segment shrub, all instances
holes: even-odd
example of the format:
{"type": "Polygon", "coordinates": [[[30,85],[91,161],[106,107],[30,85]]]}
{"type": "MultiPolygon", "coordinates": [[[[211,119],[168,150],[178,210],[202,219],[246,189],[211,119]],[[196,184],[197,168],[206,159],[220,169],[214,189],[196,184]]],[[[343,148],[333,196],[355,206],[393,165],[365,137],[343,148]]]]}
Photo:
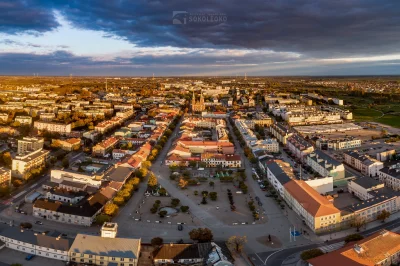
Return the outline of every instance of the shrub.
{"type": "Polygon", "coordinates": [[[163,218],[167,215],[167,211],[163,210],[158,213],[160,217],[161,218],[163,218]]]}
{"type": "Polygon", "coordinates": [[[305,261],[322,255],[325,253],[320,250],[321,249],[316,248],[314,249],[308,250],[303,252],[302,254],[301,252],[301,259],[305,261]]]}
{"type": "Polygon", "coordinates": [[[364,237],[362,235],[358,234],[351,234],[345,237],[345,243],[349,243],[349,242],[362,240],[364,237]]]}
{"type": "Polygon", "coordinates": [[[202,204],[207,204],[207,201],[205,197],[203,197],[201,203],[202,204]]]}
{"type": "Polygon", "coordinates": [[[209,195],[210,199],[214,201],[218,200],[217,199],[217,192],[210,192],[209,195]]]}
{"type": "Polygon", "coordinates": [[[155,204],[160,205],[161,203],[161,201],[160,200],[156,200],[155,203],[155,204]]]}
{"type": "Polygon", "coordinates": [[[158,208],[156,208],[153,206],[154,207],[150,209],[151,213],[154,214],[157,212],[158,208]]]}
{"type": "Polygon", "coordinates": [[[198,195],[198,191],[196,189],[194,192],[195,197],[196,196],[198,195]]]}
{"type": "Polygon", "coordinates": [[[178,206],[180,204],[180,200],[176,198],[172,198],[174,199],[171,199],[171,205],[174,207],[178,206]]]}
{"type": "Polygon", "coordinates": [[[180,209],[182,212],[187,212],[189,210],[189,206],[181,206],[180,209]]]}

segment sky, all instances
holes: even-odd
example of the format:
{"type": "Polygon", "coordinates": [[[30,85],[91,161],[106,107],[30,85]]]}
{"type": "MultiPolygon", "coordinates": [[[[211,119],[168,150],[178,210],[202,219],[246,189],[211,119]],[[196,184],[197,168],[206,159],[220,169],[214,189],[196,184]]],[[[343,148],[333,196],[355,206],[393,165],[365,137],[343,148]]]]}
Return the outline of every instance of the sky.
{"type": "Polygon", "coordinates": [[[155,1],[135,0],[0,0],[0,75],[37,75],[130,76],[185,76],[246,76],[323,75],[400,75],[400,4],[399,0],[221,0],[159,0],[155,1]]]}

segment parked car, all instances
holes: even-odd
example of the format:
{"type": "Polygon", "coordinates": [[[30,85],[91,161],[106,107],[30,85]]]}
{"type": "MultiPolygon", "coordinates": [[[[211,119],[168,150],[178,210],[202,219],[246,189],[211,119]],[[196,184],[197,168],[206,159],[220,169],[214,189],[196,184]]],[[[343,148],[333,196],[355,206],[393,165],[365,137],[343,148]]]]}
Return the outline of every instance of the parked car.
{"type": "Polygon", "coordinates": [[[35,224],[39,225],[43,225],[44,224],[40,221],[35,221],[35,224]]]}
{"type": "Polygon", "coordinates": [[[179,224],[178,226],[178,230],[181,231],[183,230],[183,225],[179,224]]]}
{"type": "Polygon", "coordinates": [[[32,254],[28,254],[25,258],[25,260],[29,261],[30,260],[34,258],[36,256],[32,254]]]}

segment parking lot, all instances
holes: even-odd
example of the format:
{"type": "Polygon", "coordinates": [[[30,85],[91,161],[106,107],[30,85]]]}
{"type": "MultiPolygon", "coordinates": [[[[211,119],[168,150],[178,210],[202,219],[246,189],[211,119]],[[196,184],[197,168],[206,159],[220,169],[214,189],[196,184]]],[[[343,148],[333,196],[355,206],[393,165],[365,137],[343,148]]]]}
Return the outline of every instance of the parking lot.
{"type": "Polygon", "coordinates": [[[7,248],[4,247],[4,248],[0,250],[0,261],[4,263],[12,264],[14,263],[18,263],[25,266],[41,266],[48,265],[57,266],[66,265],[66,262],[58,261],[59,260],[50,259],[38,256],[36,256],[30,260],[29,261],[25,260],[25,259],[28,254],[23,252],[21,252],[7,248]]]}

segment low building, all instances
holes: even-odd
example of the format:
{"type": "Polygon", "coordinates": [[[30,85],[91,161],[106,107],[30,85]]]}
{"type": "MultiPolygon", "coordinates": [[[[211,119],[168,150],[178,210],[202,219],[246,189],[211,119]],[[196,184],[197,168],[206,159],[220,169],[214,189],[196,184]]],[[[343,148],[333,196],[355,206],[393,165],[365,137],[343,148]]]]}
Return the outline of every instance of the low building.
{"type": "Polygon", "coordinates": [[[110,265],[137,266],[140,254],[141,243],[141,239],[117,238],[96,236],[81,234],[77,234],[77,235],[69,250],[70,261],[74,263],[98,265],[110,265]]]}
{"type": "Polygon", "coordinates": [[[28,174],[30,170],[41,167],[44,167],[49,153],[49,151],[41,149],[34,151],[25,155],[19,155],[15,157],[12,161],[12,175],[18,177],[22,178],[26,176],[26,174],[28,174]]]}
{"type": "Polygon", "coordinates": [[[264,151],[271,153],[278,153],[279,151],[279,144],[277,140],[275,139],[263,139],[265,140],[261,140],[251,141],[248,145],[248,147],[252,150],[253,154],[256,152],[261,150],[264,151]]]}
{"type": "Polygon", "coordinates": [[[374,198],[377,194],[377,190],[378,190],[385,187],[384,183],[378,181],[372,178],[368,177],[359,177],[361,178],[356,178],[348,182],[348,191],[355,196],[362,200],[366,200],[374,198]]]}
{"type": "Polygon", "coordinates": [[[219,154],[211,153],[205,153],[201,154],[201,161],[205,163],[206,163],[206,167],[213,167],[232,168],[240,168],[241,166],[241,159],[240,155],[219,154]]]}
{"type": "Polygon", "coordinates": [[[71,139],[63,140],[52,139],[52,144],[55,145],[59,145],[62,150],[69,151],[79,150],[81,144],[81,140],[77,138],[69,138],[71,139]]]}
{"type": "Polygon", "coordinates": [[[393,150],[388,150],[380,152],[379,151],[376,155],[376,159],[382,162],[385,162],[392,159],[396,154],[396,150],[392,149],[393,150]]]}
{"type": "Polygon", "coordinates": [[[358,170],[364,175],[371,177],[375,177],[378,176],[378,171],[384,167],[383,163],[367,155],[362,155],[356,151],[346,151],[348,152],[344,152],[344,158],[346,163],[354,168],[358,170]]]}
{"type": "Polygon", "coordinates": [[[369,236],[364,239],[345,246],[337,250],[325,254],[312,259],[307,260],[309,266],[335,266],[339,265],[346,266],[379,265],[379,266],[398,265],[400,261],[400,235],[394,232],[382,230],[369,236]]]}
{"type": "Polygon", "coordinates": [[[53,169],[52,171],[51,169],[50,181],[60,184],[61,184],[66,181],[82,184],[93,187],[99,188],[101,185],[103,179],[104,173],[100,173],[94,172],[93,174],[82,172],[76,172],[68,170],[63,170],[53,169]]]}
{"type": "Polygon", "coordinates": [[[3,167],[0,167],[0,186],[5,186],[5,185],[9,186],[11,183],[11,170],[8,169],[3,167]]]}
{"type": "Polygon", "coordinates": [[[384,182],[386,186],[396,191],[400,191],[400,163],[396,163],[382,168],[378,171],[379,181],[384,182]]]}
{"type": "Polygon", "coordinates": [[[333,139],[319,138],[315,141],[316,145],[316,147],[322,150],[333,150],[352,149],[357,148],[361,146],[361,140],[353,137],[349,137],[347,138],[333,139]]]}
{"type": "Polygon", "coordinates": [[[270,133],[284,145],[286,145],[287,141],[287,138],[291,136],[293,133],[288,127],[282,123],[274,123],[269,127],[270,133]]]}
{"type": "Polygon", "coordinates": [[[117,138],[111,137],[107,139],[98,144],[93,147],[93,154],[97,156],[105,156],[106,154],[112,150],[119,141],[117,138]]]}
{"type": "Polygon", "coordinates": [[[316,172],[323,177],[329,176],[333,177],[334,181],[340,180],[345,178],[345,169],[343,164],[335,160],[323,152],[319,150],[315,150],[315,151],[307,156],[307,158],[306,163],[316,172]]]}
{"type": "Polygon", "coordinates": [[[200,266],[204,265],[204,261],[206,257],[212,249],[211,243],[199,243],[197,244],[165,244],[160,247],[153,252],[152,257],[154,265],[187,265],[200,266]]]}
{"type": "Polygon", "coordinates": [[[58,133],[64,135],[71,132],[72,128],[72,124],[66,124],[51,122],[39,121],[35,121],[34,124],[34,128],[41,132],[42,131],[47,131],[53,133],[58,133]]]}
{"type": "Polygon", "coordinates": [[[31,230],[23,230],[17,227],[12,227],[8,226],[0,231],[0,240],[5,243],[5,247],[15,250],[26,253],[51,259],[59,260],[64,261],[69,261],[69,257],[68,252],[72,243],[71,239],[66,238],[62,237],[61,233],[54,231],[47,233],[37,233],[31,230]]]}
{"type": "Polygon", "coordinates": [[[306,160],[307,155],[313,152],[314,151],[314,147],[307,141],[299,135],[295,134],[294,134],[287,138],[286,146],[292,153],[296,158],[302,162],[305,162],[306,160]]]}
{"type": "Polygon", "coordinates": [[[284,185],[284,189],[285,193],[284,198],[288,204],[303,220],[303,221],[312,231],[317,232],[336,228],[337,224],[339,224],[341,220],[341,214],[340,210],[334,207],[333,203],[329,201],[323,196],[322,196],[305,182],[300,180],[291,180],[284,185]]]}
{"type": "Polygon", "coordinates": [[[31,125],[32,123],[32,117],[28,116],[16,116],[14,120],[16,121],[14,122],[18,122],[22,125],[31,125]]]}

